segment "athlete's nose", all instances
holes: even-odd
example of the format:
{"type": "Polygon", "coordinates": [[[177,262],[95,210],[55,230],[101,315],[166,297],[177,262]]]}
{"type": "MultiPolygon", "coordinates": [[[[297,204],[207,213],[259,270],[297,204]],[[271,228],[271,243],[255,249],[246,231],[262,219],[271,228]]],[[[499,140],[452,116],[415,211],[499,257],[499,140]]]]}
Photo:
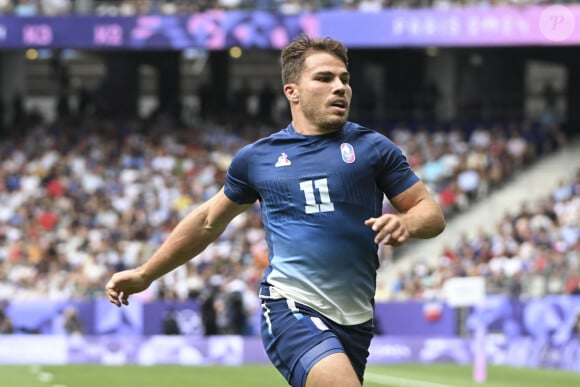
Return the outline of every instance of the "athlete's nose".
{"type": "Polygon", "coordinates": [[[346,85],[341,79],[337,77],[333,82],[332,87],[333,85],[333,92],[338,94],[343,96],[346,90],[346,85]]]}

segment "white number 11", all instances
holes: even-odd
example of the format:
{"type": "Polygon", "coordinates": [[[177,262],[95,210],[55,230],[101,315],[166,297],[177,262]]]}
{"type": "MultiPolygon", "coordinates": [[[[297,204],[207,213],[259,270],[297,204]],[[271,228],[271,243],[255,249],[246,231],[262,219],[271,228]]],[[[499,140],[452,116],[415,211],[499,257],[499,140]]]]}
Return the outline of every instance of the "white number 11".
{"type": "Polygon", "coordinates": [[[305,207],[305,212],[309,214],[321,212],[327,212],[334,211],[334,205],[331,201],[328,188],[327,179],[323,178],[324,179],[310,180],[300,182],[300,189],[304,192],[306,204],[305,207]],[[318,190],[320,198],[320,203],[317,203],[314,190],[318,190]]]}

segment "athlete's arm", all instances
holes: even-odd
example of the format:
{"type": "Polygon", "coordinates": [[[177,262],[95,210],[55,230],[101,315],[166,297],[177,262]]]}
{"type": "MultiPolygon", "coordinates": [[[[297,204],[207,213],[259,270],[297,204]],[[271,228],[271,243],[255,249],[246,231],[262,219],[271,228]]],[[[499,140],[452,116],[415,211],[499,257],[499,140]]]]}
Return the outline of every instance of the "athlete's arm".
{"type": "Polygon", "coordinates": [[[234,217],[250,208],[254,204],[238,204],[230,200],[224,193],[223,188],[212,198],[191,212],[182,220],[177,225],[155,253],[144,264],[137,268],[120,272],[113,275],[106,287],[106,292],[110,301],[118,306],[122,304],[128,305],[128,295],[143,291],[156,279],[190,260],[204,250],[208,245],[219,237],[229,223],[234,217]]]}
{"type": "Polygon", "coordinates": [[[419,181],[406,190],[390,199],[391,205],[400,213],[396,214],[385,214],[377,218],[371,218],[365,221],[366,225],[371,227],[376,232],[375,241],[378,244],[387,244],[395,246],[399,246],[405,242],[410,238],[425,239],[434,237],[441,233],[445,227],[445,219],[442,210],[427,190],[423,183],[419,181]]]}

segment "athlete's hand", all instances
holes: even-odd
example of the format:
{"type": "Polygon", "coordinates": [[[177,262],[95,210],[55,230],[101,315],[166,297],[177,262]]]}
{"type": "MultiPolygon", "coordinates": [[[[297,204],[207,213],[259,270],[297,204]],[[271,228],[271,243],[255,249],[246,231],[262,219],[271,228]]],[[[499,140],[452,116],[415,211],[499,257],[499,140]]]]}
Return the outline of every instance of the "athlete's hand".
{"type": "Polygon", "coordinates": [[[365,221],[365,225],[370,227],[376,232],[375,239],[376,244],[390,245],[396,247],[401,245],[409,239],[410,234],[405,225],[403,220],[400,215],[394,214],[385,214],[377,218],[370,218],[365,221]]]}
{"type": "Polygon", "coordinates": [[[142,274],[139,270],[133,269],[135,270],[127,270],[115,273],[105,287],[106,294],[109,301],[119,307],[122,305],[129,305],[128,299],[131,294],[138,293],[148,288],[151,283],[142,274]]]}

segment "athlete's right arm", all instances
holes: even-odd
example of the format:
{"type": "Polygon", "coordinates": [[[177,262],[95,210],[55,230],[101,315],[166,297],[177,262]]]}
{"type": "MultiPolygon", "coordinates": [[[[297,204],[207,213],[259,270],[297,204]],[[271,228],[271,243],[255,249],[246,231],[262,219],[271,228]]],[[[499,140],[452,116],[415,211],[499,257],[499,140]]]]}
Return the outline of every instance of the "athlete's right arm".
{"type": "Polygon", "coordinates": [[[132,294],[145,290],[153,281],[193,258],[201,252],[212,242],[218,238],[232,219],[236,216],[250,208],[254,204],[238,204],[229,199],[221,189],[215,196],[188,214],[172,231],[156,252],[142,265],[134,269],[122,271],[113,275],[106,286],[106,293],[109,301],[118,306],[128,305],[128,297],[132,294]]]}

